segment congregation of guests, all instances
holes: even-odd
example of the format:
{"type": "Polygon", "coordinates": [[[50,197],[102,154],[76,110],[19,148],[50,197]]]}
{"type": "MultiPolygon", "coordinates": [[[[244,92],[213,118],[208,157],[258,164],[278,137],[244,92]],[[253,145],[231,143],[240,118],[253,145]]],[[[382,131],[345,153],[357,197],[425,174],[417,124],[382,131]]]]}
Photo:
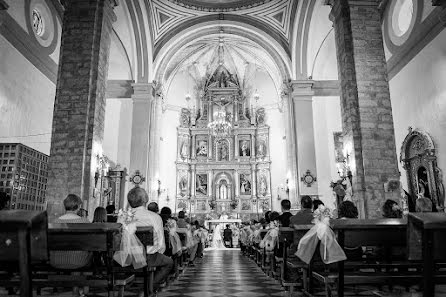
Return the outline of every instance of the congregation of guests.
{"type": "MultiPolygon", "coordinates": [[[[191,223],[183,211],[178,212],[178,217],[173,217],[171,209],[167,207],[163,207],[160,212],[157,202],[148,202],[148,194],[143,188],[136,187],[127,193],[127,202],[134,215],[133,219],[136,226],[153,226],[153,245],[146,247],[147,259],[148,266],[156,267],[153,283],[156,290],[164,286],[169,276],[175,274],[174,260],[184,254],[188,254],[189,266],[193,266],[195,258],[203,256],[204,243],[207,236],[207,230],[197,221],[191,223]],[[185,232],[185,240],[181,242],[178,233],[185,232]]],[[[69,194],[64,200],[65,214],[55,219],[54,223],[122,223],[117,215],[115,206],[97,207],[94,212],[91,222],[88,218],[88,212],[82,208],[82,201],[77,195],[69,194]]],[[[52,251],[50,255],[50,264],[54,267],[60,269],[76,269],[92,265],[104,265],[105,259],[103,254],[81,251],[52,251]]]]}

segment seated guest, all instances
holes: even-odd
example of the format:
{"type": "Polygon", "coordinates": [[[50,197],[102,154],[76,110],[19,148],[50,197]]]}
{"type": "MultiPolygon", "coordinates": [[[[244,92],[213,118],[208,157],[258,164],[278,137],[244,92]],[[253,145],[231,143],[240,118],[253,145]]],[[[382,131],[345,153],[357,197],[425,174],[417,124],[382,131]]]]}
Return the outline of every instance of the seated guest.
{"type": "Polygon", "coordinates": [[[165,226],[169,218],[170,220],[171,218],[171,216],[172,212],[170,208],[168,207],[163,207],[160,212],[160,215],[163,221],[163,223],[165,226]]]}
{"type": "Polygon", "coordinates": [[[338,218],[342,219],[353,218],[358,218],[358,210],[354,203],[350,201],[343,201],[340,205],[338,211],[338,218]]]}
{"type": "Polygon", "coordinates": [[[178,220],[177,222],[178,228],[185,228],[187,227],[187,223],[185,219],[185,215],[184,211],[180,211],[178,214],[178,220]]]}
{"type": "Polygon", "coordinates": [[[418,197],[416,201],[416,207],[415,205],[416,212],[432,212],[433,210],[433,206],[432,202],[429,198],[425,197],[418,197]]]}
{"type": "Polygon", "coordinates": [[[114,204],[111,204],[106,206],[107,218],[107,222],[114,223],[118,222],[117,221],[117,214],[116,216],[115,211],[116,209],[114,204]]]}
{"type": "Polygon", "coordinates": [[[107,213],[105,208],[101,207],[97,207],[94,212],[93,219],[92,223],[103,223],[107,222],[107,213]]]}
{"type": "Polygon", "coordinates": [[[159,212],[159,208],[157,203],[155,202],[150,202],[147,207],[148,210],[154,212],[154,213],[158,213],[159,212]]]}
{"type": "MultiPolygon", "coordinates": [[[[53,267],[63,269],[75,269],[83,267],[89,264],[91,257],[91,253],[84,251],[50,251],[50,263],[53,267]]],[[[73,194],[69,194],[64,200],[64,206],[66,213],[55,220],[54,223],[90,223],[86,217],[82,217],[77,214],[82,205],[82,200],[78,196],[73,194]]]]}
{"type": "Polygon", "coordinates": [[[271,212],[272,211],[266,211],[264,217],[267,225],[269,225],[270,222],[269,215],[271,212]]]}
{"type": "Polygon", "coordinates": [[[294,216],[290,213],[291,205],[290,200],[286,199],[285,199],[281,201],[281,205],[282,213],[279,217],[279,222],[280,222],[282,227],[289,227],[290,223],[290,217],[294,216]]]}
{"type": "Polygon", "coordinates": [[[302,209],[293,216],[290,219],[290,226],[311,224],[313,220],[312,207],[312,201],[311,197],[307,196],[303,196],[301,199],[301,207],[302,209]]]}
{"type": "Polygon", "coordinates": [[[77,215],[81,217],[88,218],[88,211],[82,208],[80,208],[77,213],[77,215]]]}
{"type": "Polygon", "coordinates": [[[312,201],[313,205],[313,213],[319,206],[320,205],[324,205],[324,204],[321,200],[317,199],[316,199],[312,201]]]}
{"type": "Polygon", "coordinates": [[[393,200],[389,199],[384,202],[383,209],[382,208],[384,218],[402,218],[402,211],[399,206],[398,203],[393,200]]]}
{"type": "Polygon", "coordinates": [[[147,258],[148,266],[157,267],[154,278],[154,288],[157,289],[165,280],[173,266],[173,260],[163,254],[166,248],[165,244],[163,222],[161,218],[158,214],[147,210],[144,206],[148,200],[148,196],[145,190],[139,187],[136,187],[128,192],[127,198],[129,206],[134,209],[134,217],[136,221],[136,226],[153,226],[153,246],[147,246],[147,258]]]}
{"type": "MultiPolygon", "coordinates": [[[[358,217],[358,210],[354,203],[350,201],[344,201],[339,205],[338,214],[338,218],[341,219],[357,219],[358,217]]],[[[363,248],[360,246],[353,247],[349,247],[345,246],[344,251],[346,255],[348,260],[358,260],[362,259],[363,255],[363,248]]]]}

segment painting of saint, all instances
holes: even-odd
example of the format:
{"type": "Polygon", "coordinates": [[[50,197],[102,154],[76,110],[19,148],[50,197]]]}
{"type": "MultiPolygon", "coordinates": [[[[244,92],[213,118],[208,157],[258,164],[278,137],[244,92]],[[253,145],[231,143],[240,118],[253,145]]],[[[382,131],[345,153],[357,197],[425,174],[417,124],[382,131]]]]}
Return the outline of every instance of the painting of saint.
{"type": "Polygon", "coordinates": [[[245,175],[246,174],[241,174],[240,177],[240,194],[243,195],[250,195],[251,193],[251,184],[249,180],[249,176],[245,175]]]}
{"type": "Polygon", "coordinates": [[[207,195],[207,184],[208,186],[207,178],[207,174],[197,174],[196,177],[196,194],[199,195],[207,195]]]}
{"type": "Polygon", "coordinates": [[[239,151],[239,155],[243,157],[250,156],[250,141],[246,140],[242,140],[241,142],[240,140],[239,151]]]}
{"type": "Polygon", "coordinates": [[[198,156],[202,156],[204,157],[208,156],[208,148],[207,141],[203,140],[199,140],[198,143],[196,151],[196,155],[198,156]]]}

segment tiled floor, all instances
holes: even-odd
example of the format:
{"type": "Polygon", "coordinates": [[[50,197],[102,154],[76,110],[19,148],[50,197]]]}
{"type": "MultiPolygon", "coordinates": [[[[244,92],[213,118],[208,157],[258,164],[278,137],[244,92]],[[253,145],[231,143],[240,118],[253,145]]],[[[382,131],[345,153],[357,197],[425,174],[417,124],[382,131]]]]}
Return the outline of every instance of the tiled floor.
{"type": "MultiPolygon", "coordinates": [[[[197,259],[195,267],[188,267],[184,273],[176,280],[170,284],[158,294],[158,297],[238,297],[256,297],[279,296],[289,296],[283,289],[278,282],[266,276],[255,263],[246,257],[241,255],[240,250],[236,249],[228,249],[224,250],[207,250],[203,259],[197,259]]],[[[377,288],[360,286],[362,287],[346,288],[346,296],[353,296],[357,297],[361,296],[406,297],[419,297],[423,295],[419,292],[408,292],[403,288],[395,288],[390,294],[387,290],[379,291],[377,288]]],[[[49,297],[69,297],[73,296],[72,292],[66,289],[61,292],[55,293],[50,288],[42,290],[42,296],[49,297]]],[[[141,287],[135,286],[126,288],[125,297],[136,297],[140,296],[141,287]]],[[[87,297],[106,297],[107,293],[102,289],[92,288],[87,297]]],[[[446,286],[436,286],[436,297],[446,297],[446,286]]],[[[0,297],[6,296],[11,297],[15,295],[7,295],[4,289],[0,287],[0,297]]],[[[301,293],[295,293],[292,297],[301,296],[301,293]]]]}
{"type": "Polygon", "coordinates": [[[185,273],[165,290],[158,295],[160,297],[182,296],[193,297],[249,297],[286,296],[285,292],[277,282],[267,277],[252,261],[241,255],[240,250],[211,250],[205,252],[204,258],[194,267],[189,267],[185,273]]]}

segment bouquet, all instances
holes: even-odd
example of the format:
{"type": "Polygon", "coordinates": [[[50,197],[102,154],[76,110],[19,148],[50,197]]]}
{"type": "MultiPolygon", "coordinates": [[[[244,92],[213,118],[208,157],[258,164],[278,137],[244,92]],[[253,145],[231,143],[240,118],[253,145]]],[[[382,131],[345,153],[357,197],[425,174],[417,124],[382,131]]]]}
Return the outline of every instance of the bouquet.
{"type": "Polygon", "coordinates": [[[321,257],[324,263],[328,264],[340,261],[346,260],[346,256],[344,252],[337,242],[334,233],[330,227],[329,222],[332,217],[332,213],[329,208],[327,208],[323,205],[319,205],[318,209],[315,210],[313,214],[314,219],[313,222],[315,224],[302,238],[299,243],[297,252],[294,254],[306,263],[309,264],[312,258],[319,241],[320,243],[320,249],[321,257]]]}
{"type": "Polygon", "coordinates": [[[115,252],[113,259],[117,262],[123,267],[131,265],[136,269],[142,268],[147,265],[146,260],[146,249],[140,241],[135,234],[137,228],[136,225],[136,221],[134,212],[131,209],[125,210],[120,209],[118,213],[118,220],[117,222],[122,224],[122,229],[123,229],[120,247],[120,250],[115,252]]]}

